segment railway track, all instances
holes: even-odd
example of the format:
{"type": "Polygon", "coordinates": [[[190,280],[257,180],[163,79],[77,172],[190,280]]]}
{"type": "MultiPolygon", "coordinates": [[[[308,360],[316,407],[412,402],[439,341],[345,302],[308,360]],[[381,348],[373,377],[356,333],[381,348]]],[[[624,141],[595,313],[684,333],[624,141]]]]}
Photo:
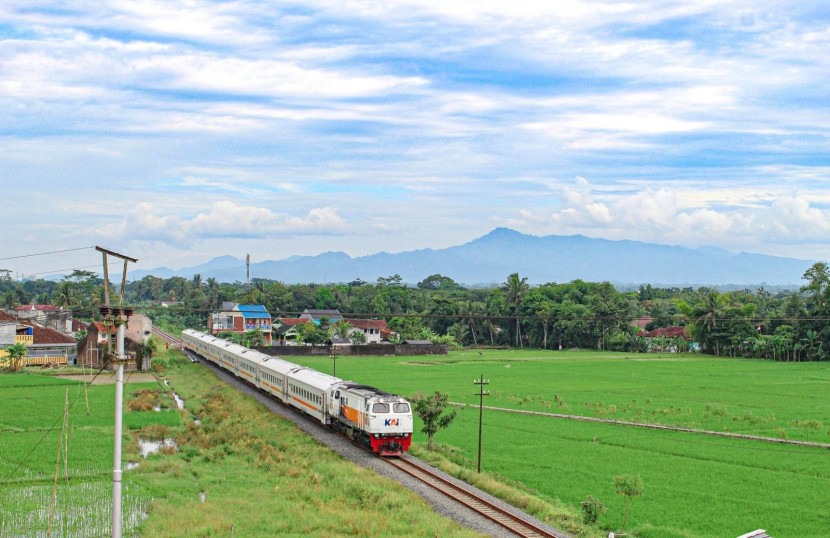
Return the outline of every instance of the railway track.
{"type": "Polygon", "coordinates": [[[165,342],[177,347],[181,347],[183,344],[181,340],[170,334],[153,325],[152,330],[153,334],[161,339],[165,342]]]}
{"type": "Polygon", "coordinates": [[[480,496],[452,482],[421,465],[411,458],[387,458],[386,460],[389,464],[474,511],[489,520],[522,537],[540,537],[561,538],[565,535],[554,533],[531,522],[525,520],[503,509],[480,496]]]}

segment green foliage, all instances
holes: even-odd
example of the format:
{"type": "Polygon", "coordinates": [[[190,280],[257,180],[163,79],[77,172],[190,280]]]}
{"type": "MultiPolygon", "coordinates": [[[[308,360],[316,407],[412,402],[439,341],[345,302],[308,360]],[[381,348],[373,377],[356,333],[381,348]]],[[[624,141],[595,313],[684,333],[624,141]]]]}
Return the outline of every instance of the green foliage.
{"type": "Polygon", "coordinates": [[[6,355],[6,360],[8,364],[8,368],[15,372],[21,371],[20,370],[27,352],[27,348],[23,343],[18,342],[6,348],[5,347],[6,355]]]}
{"type": "Polygon", "coordinates": [[[583,517],[583,521],[588,524],[595,524],[602,513],[606,511],[606,507],[596,498],[590,495],[582,501],[581,506],[583,517]]]}
{"type": "Polygon", "coordinates": [[[438,290],[449,291],[458,289],[461,287],[452,278],[438,274],[434,274],[417,283],[417,288],[425,290],[438,290]]]}
{"type": "Polygon", "coordinates": [[[621,495],[626,499],[625,508],[625,514],[622,526],[622,532],[624,533],[631,501],[635,498],[643,494],[643,483],[642,478],[638,475],[617,475],[614,480],[614,486],[617,494],[621,495]]]}
{"type": "Polygon", "coordinates": [[[431,395],[426,397],[423,393],[419,393],[411,398],[413,409],[417,415],[423,422],[422,432],[428,436],[428,445],[431,449],[434,444],[433,440],[435,435],[439,430],[447,428],[457,416],[457,411],[454,410],[447,414],[442,416],[449,400],[449,394],[436,391],[431,395]]]}

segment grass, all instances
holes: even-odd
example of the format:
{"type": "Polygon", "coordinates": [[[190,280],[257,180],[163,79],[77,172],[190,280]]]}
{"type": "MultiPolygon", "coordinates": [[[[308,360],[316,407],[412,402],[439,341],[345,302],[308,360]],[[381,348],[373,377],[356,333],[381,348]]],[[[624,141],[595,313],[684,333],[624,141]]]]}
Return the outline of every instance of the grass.
{"type": "MultiPolygon", "coordinates": [[[[590,494],[600,499],[609,509],[599,520],[608,530],[620,530],[625,500],[614,492],[613,481],[615,475],[640,474],[645,484],[645,494],[632,502],[627,529],[648,537],[735,536],[762,527],[775,536],[823,536],[827,527],[826,492],[830,490],[830,450],[557,419],[487,410],[484,415],[483,469],[508,477],[547,497],[575,507],[590,494]]],[[[755,360],[581,352],[487,351],[480,358],[477,352],[454,352],[446,357],[337,358],[338,376],[362,381],[405,395],[436,390],[449,393],[452,400],[478,405],[474,382],[483,374],[490,382],[484,404],[497,407],[602,417],[830,443],[830,363],[775,363],[755,360]]],[[[462,409],[450,429],[438,433],[435,439],[449,448],[466,469],[475,469],[478,434],[478,409],[462,409]]],[[[330,373],[331,359],[307,358],[303,362],[330,373]]],[[[419,443],[426,441],[419,431],[414,438],[419,443]]]]}
{"type": "MultiPolygon", "coordinates": [[[[346,461],[301,432],[292,422],[279,418],[252,399],[218,381],[211,370],[194,364],[173,350],[163,352],[153,365],[185,403],[186,411],[165,406],[167,385],[156,383],[125,386],[125,410],[124,462],[137,462],[139,466],[124,472],[124,535],[157,536],[263,535],[312,536],[479,536],[474,532],[436,514],[422,499],[400,485],[346,461]],[[169,449],[143,459],[138,454],[137,438],[174,437],[179,450],[169,449]]],[[[3,501],[0,511],[0,535],[45,535],[50,524],[56,536],[98,536],[107,534],[111,524],[113,385],[89,387],[90,415],[86,413],[78,383],[31,372],[0,376],[0,389],[5,405],[0,408],[3,435],[0,439],[0,470],[7,479],[0,485],[3,501]],[[53,475],[67,387],[76,403],[70,415],[71,431],[67,467],[60,467],[55,516],[51,516],[53,475]]]]}
{"type": "MultiPolygon", "coordinates": [[[[112,489],[114,412],[114,387],[105,385],[90,386],[84,395],[82,381],[63,379],[27,369],[17,374],[0,373],[0,388],[3,404],[0,408],[0,491],[4,499],[0,511],[0,535],[46,535],[51,527],[56,536],[91,536],[108,534],[112,519],[112,489]],[[68,399],[70,407],[66,430],[64,430],[64,411],[68,399]]],[[[124,529],[130,531],[136,529],[151,499],[140,485],[125,479],[123,487],[124,497],[122,512],[125,518],[124,529]]],[[[173,424],[180,424],[178,414],[159,412],[153,419],[173,424]]],[[[124,416],[125,429],[145,419],[127,411],[124,416]]],[[[128,387],[159,390],[159,383],[147,383],[128,387]]],[[[124,437],[125,450],[135,445],[135,439],[128,435],[124,437]]]]}
{"type": "MultiPolygon", "coordinates": [[[[642,537],[735,536],[762,527],[775,536],[822,536],[827,528],[826,491],[830,491],[830,451],[684,433],[659,431],[485,410],[482,475],[475,473],[478,433],[478,409],[462,409],[451,427],[436,434],[440,452],[425,451],[425,437],[417,431],[413,452],[564,529],[585,536],[604,535],[621,527],[625,500],[614,492],[614,475],[640,474],[646,493],[632,502],[627,529],[642,537]],[[580,524],[578,505],[590,494],[600,499],[609,509],[599,517],[605,532],[580,524]]],[[[476,534],[436,515],[423,501],[402,487],[344,461],[253,401],[218,381],[209,369],[192,364],[171,349],[153,363],[187,407],[178,411],[163,384],[127,385],[124,404],[137,410],[125,414],[125,458],[140,465],[125,474],[125,501],[132,502],[133,531],[142,536],[300,534],[316,536],[343,535],[472,536],[476,534]],[[179,448],[141,459],[137,454],[137,436],[147,439],[174,438],[179,448]]],[[[762,435],[779,430],[788,438],[830,442],[827,423],[830,407],[830,365],[818,363],[772,363],[760,361],[581,352],[485,351],[483,355],[456,351],[445,357],[337,358],[337,374],[405,395],[436,390],[450,393],[452,400],[478,404],[474,382],[483,374],[490,382],[485,403],[493,406],[701,427],[762,435]]],[[[70,418],[69,489],[58,493],[63,536],[89,536],[72,530],[91,523],[72,523],[65,498],[90,498],[85,514],[111,502],[112,386],[90,386],[88,416],[76,382],[40,375],[0,375],[4,406],[0,406],[0,470],[5,478],[23,460],[27,464],[1,485],[0,535],[13,534],[33,511],[50,503],[57,443],[52,424],[62,425],[66,388],[78,402],[70,418]]],[[[331,358],[307,358],[303,362],[330,373],[331,358]]]]}

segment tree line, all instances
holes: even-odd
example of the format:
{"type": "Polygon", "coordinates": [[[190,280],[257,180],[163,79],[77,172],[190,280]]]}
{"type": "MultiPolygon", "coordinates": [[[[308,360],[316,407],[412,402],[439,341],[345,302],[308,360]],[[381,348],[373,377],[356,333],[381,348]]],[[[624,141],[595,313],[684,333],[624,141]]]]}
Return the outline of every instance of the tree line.
{"type": "MultiPolygon", "coordinates": [[[[264,305],[273,317],[297,317],[306,309],[338,309],[345,317],[382,319],[403,338],[438,338],[464,346],[493,346],[548,349],[581,348],[638,352],[660,350],[688,351],[693,341],[697,351],[708,355],[754,357],[783,361],[830,360],[830,267],[821,261],[810,267],[802,277],[806,283],[798,289],[773,293],[761,288],[724,292],[709,287],[692,288],[640,286],[637,290],[619,291],[607,282],[574,281],[533,286],[517,273],[510,274],[499,287],[466,289],[445,275],[435,274],[410,287],[397,275],[378,277],[375,284],[359,280],[341,284],[290,284],[258,278],[249,285],[240,282],[224,283],[196,274],[192,278],[174,277],[165,279],[149,276],[126,284],[125,301],[138,311],[147,313],[159,326],[205,328],[208,313],[220,309],[223,302],[264,305]],[[645,316],[652,319],[644,329],[683,326],[685,337],[644,339],[632,322],[645,316]]],[[[59,282],[41,280],[13,281],[0,270],[0,309],[33,302],[70,308],[77,317],[93,319],[102,300],[102,279],[89,271],[76,270],[59,282]]]]}

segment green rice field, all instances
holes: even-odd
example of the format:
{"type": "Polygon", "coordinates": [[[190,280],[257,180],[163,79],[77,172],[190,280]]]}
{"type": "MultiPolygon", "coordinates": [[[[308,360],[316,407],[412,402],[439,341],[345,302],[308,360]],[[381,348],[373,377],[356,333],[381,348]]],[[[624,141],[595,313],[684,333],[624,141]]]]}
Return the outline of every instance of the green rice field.
{"type": "MultiPolygon", "coordinates": [[[[773,537],[827,536],[830,525],[830,448],[799,446],[565,419],[492,410],[483,411],[482,469],[516,480],[546,496],[578,506],[589,494],[600,499],[608,509],[599,520],[609,530],[621,529],[625,500],[614,492],[614,476],[624,474],[641,475],[645,494],[633,500],[626,529],[644,537],[688,537],[737,536],[762,527],[773,537]]],[[[461,410],[454,424],[436,435],[436,441],[458,452],[472,467],[476,467],[479,417],[476,379],[489,380],[484,405],[508,409],[576,415],[830,444],[830,363],[792,363],[670,355],[635,355],[583,352],[495,351],[452,352],[446,357],[336,358],[336,374],[407,396],[437,390],[449,393],[451,401],[476,405],[461,410]]],[[[331,374],[333,366],[331,358],[303,359],[304,363],[331,374]]],[[[417,432],[415,442],[424,442],[424,436],[417,432]]]]}
{"type": "MultiPolygon", "coordinates": [[[[20,374],[0,373],[0,388],[3,397],[0,414],[0,492],[3,502],[0,506],[0,536],[103,536],[109,534],[112,521],[114,398],[114,385],[91,385],[84,394],[82,376],[72,380],[24,372],[20,374]],[[63,415],[68,400],[70,411],[65,424],[63,415]]],[[[122,487],[124,497],[122,511],[126,535],[141,523],[150,499],[147,493],[126,474],[122,487]]],[[[124,430],[139,429],[148,421],[175,426],[180,423],[179,414],[167,408],[151,414],[130,413],[125,409],[124,430]]],[[[158,383],[125,384],[125,401],[131,391],[158,388],[158,383]]],[[[123,449],[128,452],[134,440],[126,435],[123,449]]]]}

